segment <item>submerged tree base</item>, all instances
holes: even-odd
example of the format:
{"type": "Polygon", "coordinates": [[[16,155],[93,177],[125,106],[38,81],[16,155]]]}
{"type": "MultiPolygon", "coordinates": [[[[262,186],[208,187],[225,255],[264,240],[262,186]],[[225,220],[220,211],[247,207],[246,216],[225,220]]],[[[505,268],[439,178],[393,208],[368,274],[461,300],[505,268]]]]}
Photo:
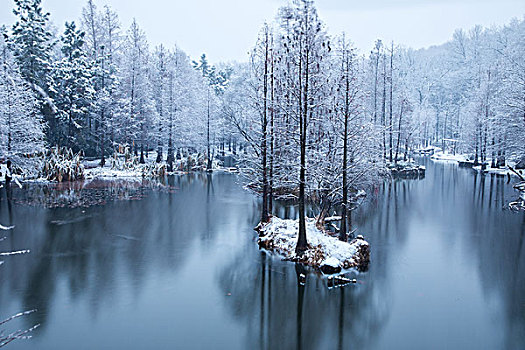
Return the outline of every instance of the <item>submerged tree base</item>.
{"type": "Polygon", "coordinates": [[[335,274],[348,269],[356,269],[359,271],[366,271],[370,260],[370,252],[369,243],[360,236],[350,242],[344,242],[337,239],[320,230],[316,226],[316,220],[312,218],[307,218],[306,225],[308,245],[308,249],[300,255],[295,254],[295,250],[299,225],[297,220],[285,220],[273,216],[267,224],[260,224],[257,228],[259,235],[258,243],[260,247],[275,252],[283,257],[284,259],[300,263],[317,268],[325,274],[335,274]]]}

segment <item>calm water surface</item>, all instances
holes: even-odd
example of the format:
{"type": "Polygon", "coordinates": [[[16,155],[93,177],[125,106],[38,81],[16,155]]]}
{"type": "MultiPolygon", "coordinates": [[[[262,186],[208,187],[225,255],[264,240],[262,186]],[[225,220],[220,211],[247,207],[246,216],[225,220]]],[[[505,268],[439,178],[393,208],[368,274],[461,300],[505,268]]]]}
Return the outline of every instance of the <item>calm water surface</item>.
{"type": "MultiPolygon", "coordinates": [[[[298,286],[297,274],[302,269],[258,250],[253,229],[259,217],[259,201],[243,189],[236,176],[227,174],[195,175],[169,179],[172,191],[135,190],[131,193],[112,189],[112,194],[139,200],[113,201],[87,208],[44,208],[7,200],[3,190],[0,205],[0,223],[17,225],[0,244],[0,251],[31,248],[31,254],[8,258],[0,270],[0,318],[19,311],[37,308],[38,312],[10,324],[10,330],[41,324],[32,340],[12,342],[7,349],[300,349],[525,349],[525,215],[504,209],[515,194],[504,178],[475,176],[470,169],[458,169],[455,165],[427,163],[427,177],[422,180],[398,180],[377,188],[355,215],[355,224],[372,244],[372,262],[368,272],[357,275],[359,284],[328,290],[324,279],[308,273],[306,287],[298,286]]],[[[294,209],[280,207],[280,215],[294,216],[294,209]]],[[[28,196],[19,190],[13,197],[28,196]]],[[[72,192],[60,194],[67,199],[72,192]]]]}

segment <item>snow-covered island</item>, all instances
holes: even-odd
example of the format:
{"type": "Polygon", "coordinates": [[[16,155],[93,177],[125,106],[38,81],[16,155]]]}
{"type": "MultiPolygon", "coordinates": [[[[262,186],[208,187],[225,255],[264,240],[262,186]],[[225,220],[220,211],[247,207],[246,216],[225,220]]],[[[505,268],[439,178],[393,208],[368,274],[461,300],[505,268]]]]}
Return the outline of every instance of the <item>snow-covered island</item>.
{"type": "Polygon", "coordinates": [[[295,251],[297,241],[298,227],[298,220],[287,220],[276,217],[271,217],[268,223],[264,224],[258,226],[259,236],[258,243],[260,247],[279,254],[284,259],[300,263],[317,268],[325,274],[333,274],[343,272],[350,269],[355,269],[362,271],[367,269],[370,259],[370,248],[369,244],[362,236],[358,236],[350,242],[344,242],[332,236],[316,227],[316,220],[312,218],[307,218],[306,223],[306,229],[308,240],[308,249],[298,256],[295,251]]]}

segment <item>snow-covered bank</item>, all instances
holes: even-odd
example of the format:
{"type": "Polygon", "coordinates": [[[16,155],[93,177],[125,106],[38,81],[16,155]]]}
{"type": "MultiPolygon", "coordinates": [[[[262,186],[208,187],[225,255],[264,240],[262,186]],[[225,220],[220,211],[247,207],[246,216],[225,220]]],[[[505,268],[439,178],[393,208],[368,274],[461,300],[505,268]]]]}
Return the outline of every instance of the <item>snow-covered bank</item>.
{"type": "MultiPolygon", "coordinates": [[[[100,167],[100,159],[87,161],[82,162],[85,168],[84,173],[86,179],[94,179],[113,180],[117,179],[130,180],[149,178],[149,179],[163,177],[166,175],[182,175],[197,171],[206,171],[206,167],[203,161],[199,155],[195,154],[182,159],[175,160],[173,164],[173,171],[168,171],[168,166],[166,162],[156,163],[155,158],[146,159],[144,164],[139,163],[138,158],[132,158],[128,160],[122,157],[113,157],[108,159],[105,166],[100,167]]],[[[218,161],[214,160],[212,163],[212,171],[226,172],[231,173],[237,173],[238,169],[234,167],[222,167],[218,161]]]]}
{"type": "MultiPolygon", "coordinates": [[[[518,176],[515,172],[511,171],[508,166],[496,167],[491,167],[491,164],[493,164],[492,159],[486,159],[485,166],[479,165],[475,165],[473,157],[465,154],[451,154],[446,152],[438,151],[429,157],[432,161],[443,162],[454,162],[459,164],[459,166],[468,167],[473,169],[479,172],[487,174],[493,174],[501,176],[518,176]]],[[[516,163],[517,162],[509,161],[507,163],[510,167],[515,167],[516,163]]],[[[525,175],[525,171],[523,170],[517,170],[521,175],[525,175]]]]}
{"type": "Polygon", "coordinates": [[[86,179],[91,180],[91,179],[112,180],[118,179],[133,180],[145,178],[149,178],[159,176],[163,176],[167,174],[166,168],[161,165],[157,166],[154,164],[139,164],[135,166],[127,168],[119,168],[108,165],[101,167],[100,166],[86,169],[84,174],[86,179]]]}
{"type": "Polygon", "coordinates": [[[426,147],[418,148],[414,149],[414,151],[415,153],[421,155],[432,155],[435,153],[440,152],[443,150],[439,147],[433,146],[430,146],[426,147]]]}
{"type": "MultiPolygon", "coordinates": [[[[115,168],[109,165],[103,167],[85,168],[85,179],[92,180],[90,179],[111,180],[121,179],[124,180],[135,180],[147,178],[149,179],[161,177],[168,175],[182,175],[190,173],[192,171],[206,171],[206,168],[193,169],[190,171],[177,170],[169,172],[164,164],[146,163],[148,164],[141,164],[127,169],[115,168]]],[[[212,169],[214,172],[237,173],[240,171],[236,168],[231,167],[229,168],[217,167],[212,169]]]]}
{"type": "MultiPolygon", "coordinates": [[[[473,169],[479,172],[487,174],[493,174],[501,176],[518,176],[519,173],[521,176],[525,176],[525,170],[523,169],[516,169],[517,174],[513,171],[511,171],[509,167],[495,168],[489,167],[491,166],[487,166],[483,169],[481,165],[477,166],[474,166],[473,169]]],[[[512,168],[513,164],[514,163],[510,162],[509,163],[509,164],[512,168]]]]}
{"type": "Polygon", "coordinates": [[[308,217],[306,221],[306,226],[308,245],[309,249],[300,256],[295,254],[295,249],[297,241],[298,227],[298,220],[288,220],[272,217],[268,223],[261,226],[259,229],[260,236],[258,242],[260,247],[273,251],[282,256],[284,259],[294,261],[318,268],[325,274],[339,273],[344,269],[353,269],[364,270],[368,267],[370,255],[369,243],[360,236],[349,243],[330,236],[317,228],[315,224],[316,220],[308,217]]]}
{"type": "Polygon", "coordinates": [[[445,152],[444,152],[439,151],[435,153],[429,158],[434,161],[447,161],[460,162],[464,162],[468,160],[468,156],[467,156],[463,154],[452,154],[445,152]]]}

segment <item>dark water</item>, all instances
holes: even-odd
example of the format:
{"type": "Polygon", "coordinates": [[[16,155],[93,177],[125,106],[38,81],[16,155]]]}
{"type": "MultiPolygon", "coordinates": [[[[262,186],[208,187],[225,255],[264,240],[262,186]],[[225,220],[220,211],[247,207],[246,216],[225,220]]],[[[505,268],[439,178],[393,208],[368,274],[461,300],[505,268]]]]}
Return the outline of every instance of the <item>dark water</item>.
{"type": "Polygon", "coordinates": [[[8,258],[0,270],[0,318],[22,310],[37,308],[39,312],[9,324],[9,330],[41,324],[33,339],[16,341],[7,347],[13,349],[371,349],[525,349],[525,215],[504,210],[506,203],[516,195],[503,178],[474,176],[471,171],[447,164],[428,164],[425,180],[402,180],[383,185],[371,194],[355,216],[355,224],[372,244],[372,260],[369,272],[357,276],[359,284],[328,290],[325,281],[310,273],[305,287],[298,286],[297,273],[300,268],[259,251],[255,243],[254,227],[259,215],[258,200],[238,185],[236,176],[227,174],[199,175],[169,179],[174,191],[135,190],[130,197],[135,201],[114,201],[90,207],[48,209],[7,201],[3,192],[0,210],[0,223],[17,225],[0,244],[0,251],[30,248],[32,254],[8,258]]]}

